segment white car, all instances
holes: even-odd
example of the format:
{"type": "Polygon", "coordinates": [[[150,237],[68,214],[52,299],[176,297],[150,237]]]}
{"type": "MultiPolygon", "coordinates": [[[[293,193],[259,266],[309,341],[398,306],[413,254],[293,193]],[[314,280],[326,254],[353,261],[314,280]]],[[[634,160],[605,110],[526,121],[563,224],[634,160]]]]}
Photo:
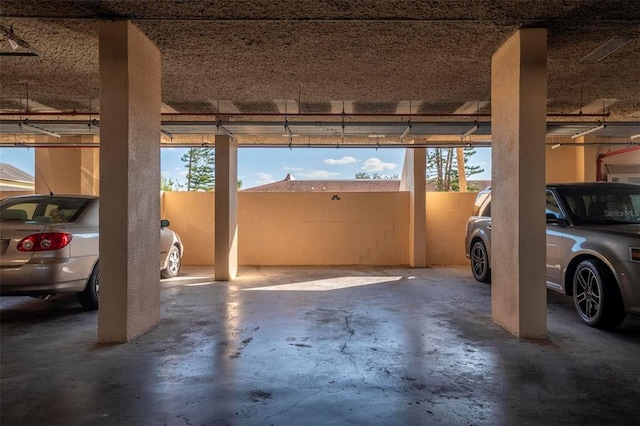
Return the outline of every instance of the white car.
{"type": "MultiPolygon", "coordinates": [[[[76,292],[80,303],[88,310],[97,309],[99,296],[99,229],[98,225],[99,199],[94,196],[62,195],[30,195],[6,198],[0,201],[0,295],[34,296],[38,297],[67,292],[76,292]]],[[[184,249],[179,236],[168,228],[170,221],[162,220],[160,226],[160,240],[159,267],[162,278],[174,277],[178,274],[184,249]]]]}

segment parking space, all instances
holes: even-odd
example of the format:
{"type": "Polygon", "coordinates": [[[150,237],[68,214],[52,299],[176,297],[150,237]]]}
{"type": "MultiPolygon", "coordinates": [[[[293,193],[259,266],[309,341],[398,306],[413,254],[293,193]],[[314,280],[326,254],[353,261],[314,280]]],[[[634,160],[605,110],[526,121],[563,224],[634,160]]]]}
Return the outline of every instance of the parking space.
{"type": "Polygon", "coordinates": [[[161,280],[161,324],[136,340],[124,345],[96,345],[97,312],[83,312],[74,296],[57,296],[46,301],[29,298],[1,298],[2,424],[190,424],[195,425],[440,424],[539,424],[543,422],[594,424],[629,424],[640,415],[640,367],[636,361],[640,350],[640,319],[630,316],[618,330],[607,332],[584,326],[577,317],[570,299],[548,291],[548,340],[520,340],[491,321],[491,286],[474,281],[467,268],[416,269],[351,267],[243,267],[236,282],[214,282],[212,267],[186,267],[177,278],[161,280]]]}

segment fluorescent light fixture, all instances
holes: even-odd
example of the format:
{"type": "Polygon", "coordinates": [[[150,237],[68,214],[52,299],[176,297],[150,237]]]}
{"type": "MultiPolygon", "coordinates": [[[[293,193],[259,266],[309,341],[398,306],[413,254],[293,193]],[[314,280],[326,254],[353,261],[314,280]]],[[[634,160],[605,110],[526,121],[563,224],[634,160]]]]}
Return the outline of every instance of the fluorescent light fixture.
{"type": "Polygon", "coordinates": [[[552,149],[556,149],[562,146],[560,143],[558,143],[554,144],[551,148],[552,149]]]}
{"type": "Polygon", "coordinates": [[[401,139],[405,138],[410,132],[412,127],[409,123],[407,127],[401,135],[400,138],[401,139]]]}
{"type": "Polygon", "coordinates": [[[594,64],[602,60],[628,43],[636,37],[632,36],[616,36],[606,42],[579,60],[578,63],[585,64],[594,64]]]}
{"type": "Polygon", "coordinates": [[[26,129],[34,131],[38,133],[40,133],[48,135],[54,137],[59,138],[62,136],[57,133],[44,129],[25,123],[20,123],[19,125],[22,129],[26,129]]]}
{"type": "Polygon", "coordinates": [[[232,138],[234,137],[232,133],[223,126],[221,124],[217,124],[216,128],[217,126],[218,131],[223,133],[229,137],[232,138]]]}
{"type": "Polygon", "coordinates": [[[31,51],[27,52],[16,51],[6,52],[2,51],[4,52],[0,52],[0,56],[24,57],[38,57],[42,55],[38,52],[31,51]]]}
{"type": "Polygon", "coordinates": [[[475,114],[479,112],[479,110],[485,107],[489,104],[489,101],[471,100],[473,101],[468,101],[454,111],[454,114],[475,114]]]}
{"type": "Polygon", "coordinates": [[[630,136],[630,139],[639,139],[640,137],[640,133],[638,134],[637,134],[630,136]]]}
{"type": "Polygon", "coordinates": [[[607,126],[603,124],[601,125],[600,125],[582,132],[575,135],[571,136],[572,139],[575,139],[579,137],[584,136],[588,134],[592,133],[605,128],[607,126]]]}
{"type": "Polygon", "coordinates": [[[167,137],[172,140],[173,138],[173,134],[163,129],[160,130],[161,134],[167,137]]]}
{"type": "Polygon", "coordinates": [[[285,131],[286,133],[282,136],[290,137],[297,136],[299,135],[294,135],[291,130],[287,123],[286,122],[284,126],[285,127],[285,131]]]}
{"type": "Polygon", "coordinates": [[[4,51],[0,52],[0,56],[35,56],[39,57],[43,55],[41,52],[34,48],[27,42],[14,34],[13,28],[11,26],[8,28],[3,25],[0,25],[0,35],[4,36],[7,40],[12,50],[13,51],[4,51]],[[18,48],[22,47],[22,49],[18,48]]]}
{"type": "Polygon", "coordinates": [[[465,139],[464,138],[473,134],[477,132],[478,130],[478,125],[474,125],[474,126],[462,135],[461,134],[461,139],[465,139]]]}

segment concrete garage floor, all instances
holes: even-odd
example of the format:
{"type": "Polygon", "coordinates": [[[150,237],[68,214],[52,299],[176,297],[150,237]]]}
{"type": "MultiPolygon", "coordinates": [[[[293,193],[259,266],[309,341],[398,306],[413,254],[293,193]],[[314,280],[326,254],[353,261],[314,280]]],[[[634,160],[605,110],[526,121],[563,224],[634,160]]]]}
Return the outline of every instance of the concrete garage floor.
{"type": "Polygon", "coordinates": [[[640,321],[634,316],[612,333],[581,325],[568,298],[548,292],[549,340],[538,341],[516,339],[490,320],[490,287],[473,281],[467,268],[412,269],[346,268],[241,268],[239,280],[229,283],[212,283],[212,269],[187,267],[176,280],[163,280],[161,325],[126,345],[96,345],[97,313],[81,311],[74,297],[59,296],[47,301],[28,298],[1,298],[1,425],[445,425],[636,424],[640,418],[640,321]]]}

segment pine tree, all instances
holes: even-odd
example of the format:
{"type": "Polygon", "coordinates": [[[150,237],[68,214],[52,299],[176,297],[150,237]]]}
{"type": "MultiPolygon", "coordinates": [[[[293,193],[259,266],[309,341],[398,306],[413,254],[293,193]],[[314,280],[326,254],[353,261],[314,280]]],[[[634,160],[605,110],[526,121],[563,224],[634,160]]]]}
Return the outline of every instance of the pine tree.
{"type": "Polygon", "coordinates": [[[187,173],[187,183],[186,187],[187,191],[213,191],[215,188],[215,151],[211,148],[190,148],[185,155],[181,156],[181,160],[186,163],[187,173]]]}
{"type": "MultiPolygon", "coordinates": [[[[457,160],[454,154],[454,148],[435,148],[427,150],[427,162],[426,166],[427,172],[427,182],[435,185],[437,191],[459,191],[459,180],[457,166],[457,160]]],[[[480,166],[468,166],[468,159],[477,152],[471,148],[464,148],[465,175],[467,178],[473,175],[485,172],[480,166]]]]}
{"type": "Polygon", "coordinates": [[[359,179],[361,180],[365,179],[384,180],[394,180],[398,179],[398,174],[390,175],[382,175],[378,173],[377,172],[372,175],[368,173],[364,172],[359,172],[355,174],[355,179],[359,179]]]}
{"type": "Polygon", "coordinates": [[[176,191],[181,189],[182,185],[178,183],[178,181],[170,177],[161,176],[161,191],[176,191]]]}

